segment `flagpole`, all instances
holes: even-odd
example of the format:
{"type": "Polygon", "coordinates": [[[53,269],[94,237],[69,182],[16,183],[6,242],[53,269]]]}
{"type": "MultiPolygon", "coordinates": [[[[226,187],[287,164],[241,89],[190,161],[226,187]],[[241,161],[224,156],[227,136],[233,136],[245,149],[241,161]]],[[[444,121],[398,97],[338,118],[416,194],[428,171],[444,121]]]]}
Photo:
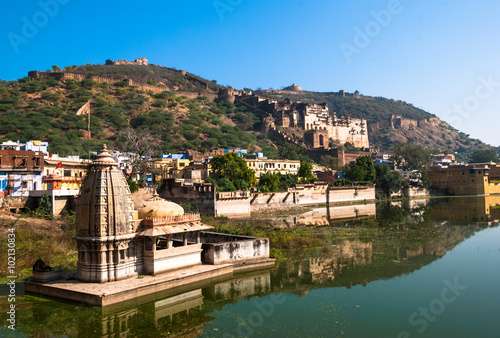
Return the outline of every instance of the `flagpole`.
{"type": "Polygon", "coordinates": [[[90,126],[90,99],[88,102],[89,107],[88,108],[88,159],[90,165],[90,139],[91,135],[90,126]]]}

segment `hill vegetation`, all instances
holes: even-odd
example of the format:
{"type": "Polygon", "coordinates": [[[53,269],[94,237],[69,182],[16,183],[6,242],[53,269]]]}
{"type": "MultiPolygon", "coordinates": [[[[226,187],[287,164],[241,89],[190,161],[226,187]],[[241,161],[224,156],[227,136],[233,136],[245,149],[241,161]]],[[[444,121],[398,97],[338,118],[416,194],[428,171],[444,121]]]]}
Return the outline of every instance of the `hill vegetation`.
{"type": "Polygon", "coordinates": [[[25,78],[6,87],[0,87],[0,141],[24,139],[39,139],[49,141],[52,152],[57,152],[62,156],[86,153],[87,116],[76,116],[76,111],[89,100],[93,101],[91,119],[91,150],[97,151],[102,143],[115,144],[117,132],[128,128],[141,129],[148,128],[156,139],[161,153],[175,152],[191,149],[203,152],[221,147],[240,147],[258,151],[267,149],[276,152],[265,135],[253,131],[254,126],[259,126],[259,119],[241,107],[235,107],[232,103],[218,100],[211,102],[202,96],[192,100],[167,91],[156,94],[140,91],[136,88],[127,86],[126,81],[119,81],[113,84],[104,83],[98,84],[87,79],[82,81],[67,80],[63,82],[50,78],[30,81],[25,78]]]}
{"type": "MultiPolygon", "coordinates": [[[[63,67],[69,72],[87,75],[96,75],[116,79],[115,83],[96,83],[88,79],[82,81],[68,80],[57,80],[53,78],[32,80],[26,77],[17,81],[0,81],[0,141],[24,139],[39,139],[49,141],[51,152],[56,152],[63,156],[77,154],[84,156],[87,152],[87,116],[76,116],[78,109],[92,99],[91,130],[91,151],[97,151],[103,143],[120,146],[116,136],[120,131],[130,128],[138,130],[149,128],[157,144],[158,154],[184,151],[189,149],[204,152],[219,148],[241,147],[254,151],[263,151],[268,157],[310,160],[303,155],[304,149],[282,141],[274,142],[260,132],[261,118],[246,109],[229,102],[216,99],[212,102],[203,96],[207,86],[212,93],[222,88],[213,81],[208,81],[190,73],[184,74],[175,69],[152,65],[89,65],[76,67],[63,67]],[[145,92],[128,85],[127,78],[139,83],[162,84],[173,90],[159,93],[145,92]],[[181,95],[185,92],[193,92],[201,95],[193,99],[181,95]]],[[[435,116],[407,103],[383,98],[341,96],[337,93],[296,92],[292,94],[281,91],[261,91],[260,95],[280,99],[287,98],[309,102],[327,102],[332,112],[353,117],[366,119],[370,124],[387,120],[391,114],[414,120],[428,119],[435,116]]],[[[403,129],[396,129],[383,126],[369,132],[371,146],[390,151],[394,149],[394,144],[410,142],[438,151],[457,152],[459,158],[467,159],[472,152],[478,150],[497,150],[454,129],[445,122],[441,121],[437,124],[403,129]]]]}

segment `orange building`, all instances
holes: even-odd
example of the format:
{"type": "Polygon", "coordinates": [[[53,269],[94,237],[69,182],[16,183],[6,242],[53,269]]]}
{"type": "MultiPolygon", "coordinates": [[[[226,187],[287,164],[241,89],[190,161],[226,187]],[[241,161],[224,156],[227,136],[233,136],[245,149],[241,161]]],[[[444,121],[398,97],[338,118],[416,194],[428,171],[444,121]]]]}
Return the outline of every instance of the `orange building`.
{"type": "Polygon", "coordinates": [[[484,163],[482,164],[472,164],[460,165],[445,167],[447,166],[432,168],[428,171],[429,176],[433,184],[433,187],[447,192],[452,195],[479,195],[496,194],[500,193],[500,165],[493,163],[484,163]]]}

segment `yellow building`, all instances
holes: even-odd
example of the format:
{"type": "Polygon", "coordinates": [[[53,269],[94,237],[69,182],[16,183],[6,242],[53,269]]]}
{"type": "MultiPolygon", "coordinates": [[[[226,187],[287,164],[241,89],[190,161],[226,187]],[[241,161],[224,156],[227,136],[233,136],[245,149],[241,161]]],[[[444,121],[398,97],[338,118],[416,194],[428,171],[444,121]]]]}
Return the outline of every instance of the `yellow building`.
{"type": "Polygon", "coordinates": [[[433,184],[433,187],[447,192],[453,195],[476,195],[495,194],[500,193],[500,165],[493,163],[487,163],[483,164],[471,164],[451,166],[447,167],[431,168],[428,172],[430,178],[433,184]]]}
{"type": "Polygon", "coordinates": [[[85,176],[88,168],[88,163],[81,159],[65,158],[56,158],[52,159],[47,157],[44,161],[43,184],[43,190],[48,190],[47,180],[51,174],[57,174],[61,179],[61,190],[79,190],[82,184],[82,180],[85,176]]]}
{"type": "Polygon", "coordinates": [[[190,159],[181,159],[163,158],[155,161],[154,166],[160,173],[161,179],[174,178],[183,178],[186,170],[190,164],[190,159]]]}
{"type": "Polygon", "coordinates": [[[293,175],[297,175],[299,171],[300,167],[300,160],[274,160],[268,159],[256,158],[254,159],[246,159],[247,166],[255,172],[257,178],[264,174],[268,172],[275,173],[279,173],[283,175],[289,174],[293,175]]]}

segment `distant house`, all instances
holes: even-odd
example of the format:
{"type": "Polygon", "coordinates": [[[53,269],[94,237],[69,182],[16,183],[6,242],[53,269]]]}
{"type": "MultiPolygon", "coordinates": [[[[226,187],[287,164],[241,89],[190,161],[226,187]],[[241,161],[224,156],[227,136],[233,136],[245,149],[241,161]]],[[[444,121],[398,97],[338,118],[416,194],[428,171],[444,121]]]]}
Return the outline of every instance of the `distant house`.
{"type": "Polygon", "coordinates": [[[19,140],[15,142],[9,140],[0,144],[0,150],[21,150],[30,151],[41,152],[45,155],[49,155],[48,150],[48,142],[43,142],[39,140],[19,140]]]}
{"type": "Polygon", "coordinates": [[[44,165],[43,153],[39,152],[20,150],[0,150],[0,196],[28,196],[30,191],[42,190],[42,176],[44,165]]]}
{"type": "Polygon", "coordinates": [[[272,173],[279,173],[283,175],[289,174],[293,175],[297,175],[299,171],[300,167],[300,160],[273,160],[269,159],[259,158],[255,156],[251,156],[250,158],[245,159],[248,167],[254,171],[257,178],[259,178],[264,174],[269,172],[272,173]]]}

